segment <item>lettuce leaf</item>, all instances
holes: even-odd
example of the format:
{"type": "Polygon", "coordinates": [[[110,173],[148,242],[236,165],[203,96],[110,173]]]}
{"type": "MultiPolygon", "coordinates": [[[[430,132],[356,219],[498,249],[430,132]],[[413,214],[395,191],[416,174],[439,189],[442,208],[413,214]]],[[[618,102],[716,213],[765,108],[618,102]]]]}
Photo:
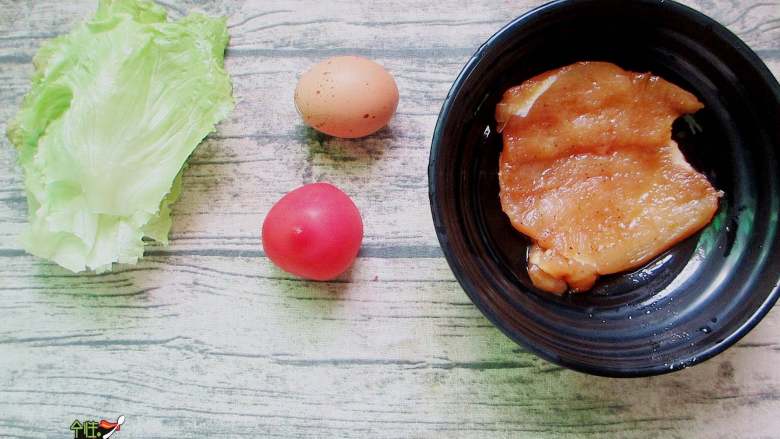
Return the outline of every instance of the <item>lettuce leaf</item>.
{"type": "Polygon", "coordinates": [[[170,206],[181,193],[181,171],[193,150],[233,108],[231,81],[223,66],[228,37],[225,19],[193,14],[177,21],[167,21],[165,9],[148,0],[100,0],[95,16],[69,33],[44,44],[35,55],[31,90],[24,99],[17,115],[9,124],[7,135],[18,151],[19,162],[24,172],[30,225],[20,238],[26,250],[76,272],[88,269],[98,271],[110,270],[113,263],[135,263],[143,254],[144,236],[166,244],[171,225],[170,206]]]}

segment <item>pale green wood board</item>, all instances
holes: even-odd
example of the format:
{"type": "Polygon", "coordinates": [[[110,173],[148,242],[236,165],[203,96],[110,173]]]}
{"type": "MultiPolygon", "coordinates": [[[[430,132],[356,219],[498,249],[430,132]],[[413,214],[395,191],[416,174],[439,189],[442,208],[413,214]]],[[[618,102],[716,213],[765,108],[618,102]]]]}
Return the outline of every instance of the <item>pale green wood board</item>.
{"type": "MultiPolygon", "coordinates": [[[[667,376],[632,380],[596,378],[564,370],[523,351],[493,328],[468,300],[441,257],[428,209],[426,169],[430,140],[438,111],[452,80],[473,51],[500,26],[541,2],[396,0],[373,2],[195,0],[165,3],[175,18],[194,8],[228,16],[232,39],[225,65],[235,81],[236,110],[195,152],[184,180],[184,194],[175,207],[171,246],[150,248],[138,267],[121,266],[111,274],[78,276],[23,253],[15,238],[26,222],[26,203],[14,150],[4,137],[0,146],[0,437],[68,437],[71,420],[126,415],[127,423],[117,438],[200,437],[320,437],[735,438],[780,438],[780,314],[775,310],[739,344],[710,362],[667,376]],[[353,269],[336,282],[319,284],[296,280],[273,268],[260,252],[259,229],[263,215],[282,194],[304,182],[330,180],[352,195],[365,216],[366,236],[363,253],[353,269]],[[291,100],[298,73],[325,56],[353,53],[374,57],[395,74],[402,95],[398,114],[387,130],[361,141],[325,140],[302,127],[291,100]]],[[[32,54],[43,40],[65,32],[94,10],[95,1],[0,0],[0,130],[12,115],[29,86],[32,54]]],[[[757,51],[776,75],[780,72],[780,1],[701,0],[686,2],[723,22],[757,51]]]]}

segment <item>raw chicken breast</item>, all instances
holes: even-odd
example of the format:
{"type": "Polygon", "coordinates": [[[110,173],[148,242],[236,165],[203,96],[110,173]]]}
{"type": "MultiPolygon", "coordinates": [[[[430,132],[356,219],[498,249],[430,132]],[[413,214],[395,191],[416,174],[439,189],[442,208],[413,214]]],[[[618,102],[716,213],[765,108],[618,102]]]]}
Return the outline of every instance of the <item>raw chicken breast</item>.
{"type": "Polygon", "coordinates": [[[709,223],[717,209],[719,194],[705,178],[688,164],[671,138],[671,125],[677,117],[704,108],[695,96],[657,76],[628,72],[610,63],[581,62],[542,74],[506,91],[496,110],[497,127],[503,132],[504,147],[499,162],[500,197],[502,208],[516,229],[535,241],[528,255],[528,270],[531,280],[540,289],[559,294],[567,290],[582,291],[591,288],[598,277],[638,267],[709,223]]]}

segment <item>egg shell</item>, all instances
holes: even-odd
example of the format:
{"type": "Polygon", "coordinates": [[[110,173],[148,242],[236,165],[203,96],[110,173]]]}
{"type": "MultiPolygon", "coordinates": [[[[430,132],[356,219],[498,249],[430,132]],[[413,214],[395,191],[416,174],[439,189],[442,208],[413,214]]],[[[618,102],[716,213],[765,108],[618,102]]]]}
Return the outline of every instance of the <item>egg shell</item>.
{"type": "Polygon", "coordinates": [[[389,122],[396,110],[399,98],[398,88],[392,75],[380,65],[366,58],[355,56],[340,56],[325,60],[314,66],[300,77],[295,93],[295,104],[305,123],[317,130],[333,136],[345,138],[356,138],[369,135],[384,127],[389,122]]]}

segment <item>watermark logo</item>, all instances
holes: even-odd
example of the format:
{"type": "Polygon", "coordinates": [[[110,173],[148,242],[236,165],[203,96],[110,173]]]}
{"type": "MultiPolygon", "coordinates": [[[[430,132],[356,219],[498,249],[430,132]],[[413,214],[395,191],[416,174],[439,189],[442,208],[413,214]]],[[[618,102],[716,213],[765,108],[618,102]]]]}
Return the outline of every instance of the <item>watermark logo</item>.
{"type": "Polygon", "coordinates": [[[72,422],[70,426],[70,430],[73,431],[74,439],[107,439],[114,436],[116,432],[120,431],[121,427],[125,420],[123,415],[118,417],[116,422],[105,420],[96,421],[92,420],[86,420],[82,422],[77,419],[72,422]]]}

